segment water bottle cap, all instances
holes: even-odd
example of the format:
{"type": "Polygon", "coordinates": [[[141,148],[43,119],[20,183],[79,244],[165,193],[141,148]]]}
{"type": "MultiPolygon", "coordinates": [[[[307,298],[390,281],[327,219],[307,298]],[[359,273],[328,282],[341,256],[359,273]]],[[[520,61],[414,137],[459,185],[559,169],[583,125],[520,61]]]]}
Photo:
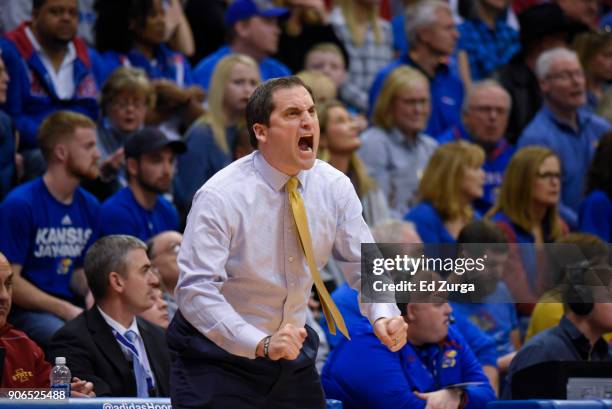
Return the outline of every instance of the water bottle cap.
{"type": "Polygon", "coordinates": [[[55,362],[56,365],[65,365],[66,363],[66,358],[64,357],[56,357],[55,362]]]}

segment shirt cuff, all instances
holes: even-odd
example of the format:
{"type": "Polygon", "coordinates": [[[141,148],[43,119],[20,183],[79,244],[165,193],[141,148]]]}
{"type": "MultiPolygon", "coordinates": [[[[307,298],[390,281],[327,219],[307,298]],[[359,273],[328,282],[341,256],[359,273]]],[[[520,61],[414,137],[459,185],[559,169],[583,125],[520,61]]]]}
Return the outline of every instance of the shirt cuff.
{"type": "Polygon", "coordinates": [[[370,322],[373,325],[375,321],[381,318],[390,318],[400,316],[401,314],[399,310],[395,304],[387,303],[364,303],[363,307],[370,322]]]}
{"type": "Polygon", "coordinates": [[[251,325],[247,325],[236,337],[234,343],[230,340],[224,339],[223,342],[218,343],[219,346],[232,354],[252,359],[256,359],[256,349],[259,342],[264,338],[269,335],[262,331],[251,325]]]}

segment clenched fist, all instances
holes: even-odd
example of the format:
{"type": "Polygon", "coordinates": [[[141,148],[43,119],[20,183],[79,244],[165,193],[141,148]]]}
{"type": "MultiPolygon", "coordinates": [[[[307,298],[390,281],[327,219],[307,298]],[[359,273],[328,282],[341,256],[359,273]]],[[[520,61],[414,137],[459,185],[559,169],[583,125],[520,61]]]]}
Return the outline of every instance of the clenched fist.
{"type": "MultiPolygon", "coordinates": [[[[275,361],[281,359],[293,360],[298,357],[304,341],[306,339],[307,335],[306,329],[302,327],[300,328],[296,327],[291,324],[285,324],[275,333],[271,336],[268,349],[268,358],[275,361]]],[[[264,357],[264,346],[265,338],[258,343],[256,354],[260,357],[264,357]]]]}

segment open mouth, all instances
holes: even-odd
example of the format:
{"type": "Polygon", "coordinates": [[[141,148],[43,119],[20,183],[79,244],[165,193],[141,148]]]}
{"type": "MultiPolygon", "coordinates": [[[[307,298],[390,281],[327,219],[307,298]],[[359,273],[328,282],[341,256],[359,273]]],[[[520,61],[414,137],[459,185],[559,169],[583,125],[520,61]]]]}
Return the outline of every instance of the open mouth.
{"type": "Polygon", "coordinates": [[[311,152],[312,152],[314,139],[312,135],[301,136],[298,142],[298,144],[300,151],[311,152]]]}

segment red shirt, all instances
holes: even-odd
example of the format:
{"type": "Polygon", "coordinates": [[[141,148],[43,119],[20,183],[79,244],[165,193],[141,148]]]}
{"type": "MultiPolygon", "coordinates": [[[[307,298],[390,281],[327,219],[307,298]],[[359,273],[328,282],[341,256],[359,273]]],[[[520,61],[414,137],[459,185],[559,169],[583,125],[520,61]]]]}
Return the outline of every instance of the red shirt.
{"type": "Polygon", "coordinates": [[[0,330],[0,347],[5,348],[5,356],[2,376],[2,380],[0,384],[0,388],[49,388],[49,377],[52,367],[45,359],[43,350],[23,332],[16,329],[11,324],[6,324],[0,330]]]}

